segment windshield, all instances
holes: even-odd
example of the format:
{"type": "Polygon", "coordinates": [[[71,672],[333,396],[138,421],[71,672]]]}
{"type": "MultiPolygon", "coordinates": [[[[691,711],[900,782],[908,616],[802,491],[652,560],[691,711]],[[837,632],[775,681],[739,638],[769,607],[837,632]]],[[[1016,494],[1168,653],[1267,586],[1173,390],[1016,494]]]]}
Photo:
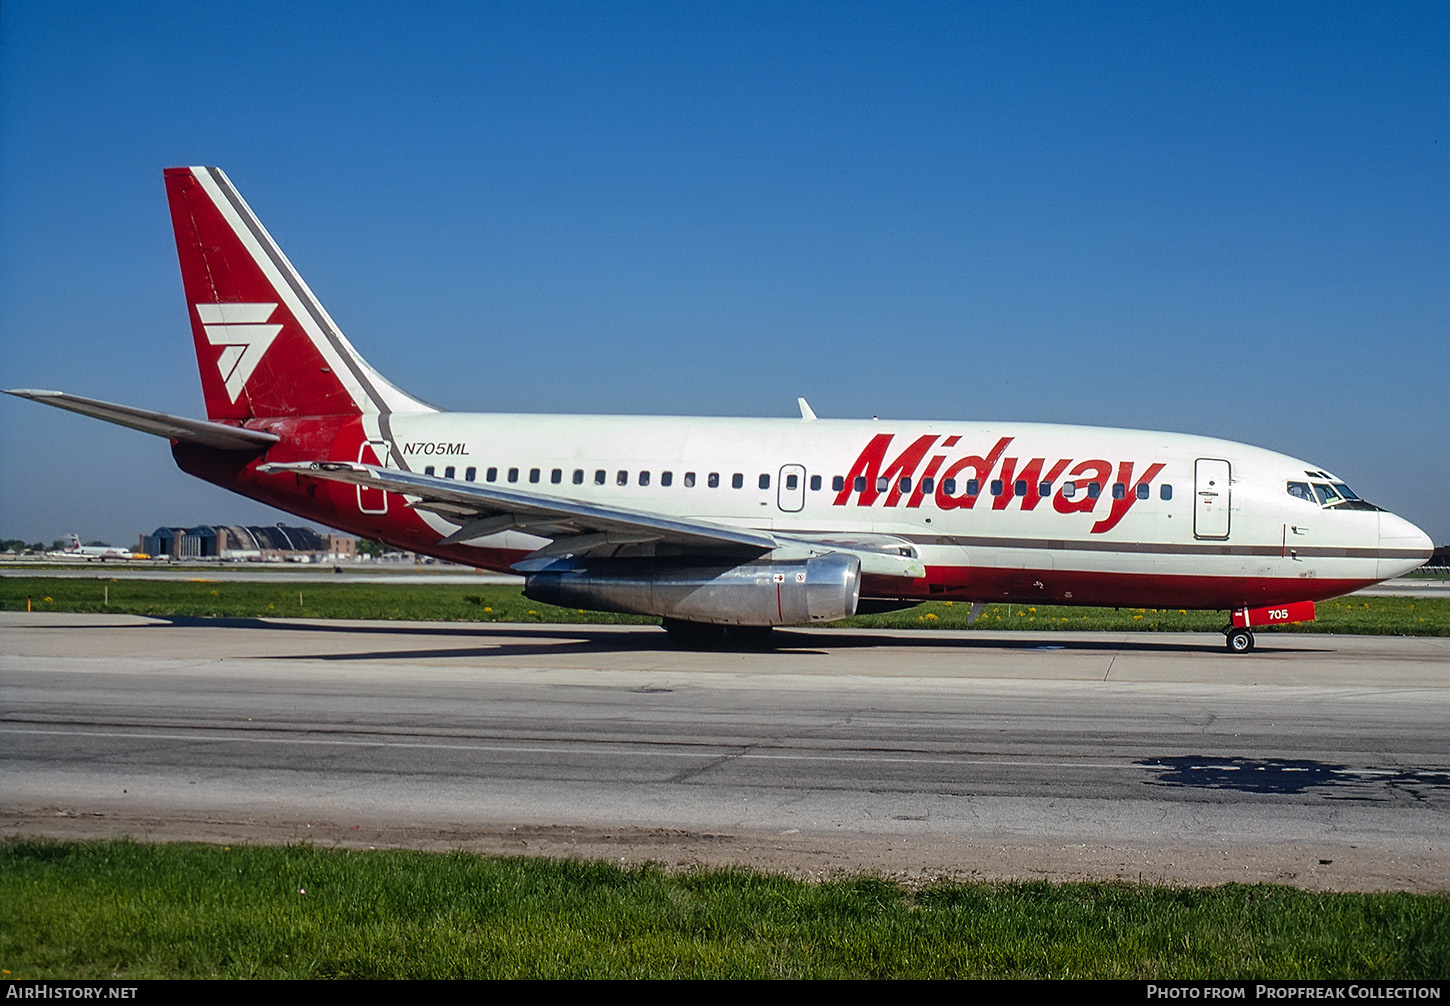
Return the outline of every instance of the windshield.
{"type": "Polygon", "coordinates": [[[1311,482],[1289,481],[1286,485],[1286,492],[1291,496],[1312,503],[1316,503],[1323,508],[1378,511],[1382,509],[1363,500],[1345,484],[1340,482],[1311,482]]]}

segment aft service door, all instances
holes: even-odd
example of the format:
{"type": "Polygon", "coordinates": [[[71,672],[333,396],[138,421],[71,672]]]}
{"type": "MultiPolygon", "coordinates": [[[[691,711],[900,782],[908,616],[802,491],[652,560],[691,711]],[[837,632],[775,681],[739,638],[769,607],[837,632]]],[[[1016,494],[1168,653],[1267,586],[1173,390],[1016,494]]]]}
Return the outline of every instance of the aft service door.
{"type": "Polygon", "coordinates": [[[1195,466],[1195,491],[1194,536],[1201,539],[1228,539],[1230,526],[1230,462],[1218,459],[1197,459],[1195,466]]]}
{"type": "MultiPolygon", "coordinates": [[[[382,490],[358,485],[357,489],[358,507],[361,512],[367,514],[382,514],[388,511],[388,493],[382,490]]],[[[388,466],[389,446],[386,441],[364,441],[360,446],[358,459],[360,463],[376,465],[382,467],[388,466]]]]}
{"type": "Polygon", "coordinates": [[[779,474],[778,495],[778,505],[781,510],[787,512],[800,512],[804,507],[806,471],[803,466],[796,464],[782,466],[779,474]]]}

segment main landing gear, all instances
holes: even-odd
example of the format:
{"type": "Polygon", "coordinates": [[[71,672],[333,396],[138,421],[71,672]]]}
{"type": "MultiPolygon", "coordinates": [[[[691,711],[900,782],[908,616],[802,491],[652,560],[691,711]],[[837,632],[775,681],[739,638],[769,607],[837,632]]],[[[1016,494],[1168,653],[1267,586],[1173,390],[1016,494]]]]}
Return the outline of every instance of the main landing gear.
{"type": "Polygon", "coordinates": [[[746,649],[769,648],[773,637],[772,627],[768,625],[751,626],[737,625],[728,626],[666,618],[662,623],[672,644],[690,649],[715,649],[727,646],[746,649]]]}
{"type": "Polygon", "coordinates": [[[1226,646],[1229,652],[1237,654],[1247,653],[1253,650],[1255,643],[1255,639],[1251,630],[1245,627],[1231,627],[1225,630],[1226,646]]]}

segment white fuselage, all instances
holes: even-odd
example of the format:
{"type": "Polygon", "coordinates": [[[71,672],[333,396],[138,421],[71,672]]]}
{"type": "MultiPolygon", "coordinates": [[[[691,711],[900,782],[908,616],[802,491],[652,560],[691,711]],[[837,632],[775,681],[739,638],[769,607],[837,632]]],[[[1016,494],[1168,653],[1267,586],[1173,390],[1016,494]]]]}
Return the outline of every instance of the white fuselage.
{"type": "MultiPolygon", "coordinates": [[[[1244,581],[1244,603],[1272,596],[1323,597],[1330,585],[1384,579],[1419,565],[1430,543],[1415,527],[1385,511],[1325,506],[1289,493],[1289,483],[1343,483],[1303,461],[1244,444],[1180,434],[1024,423],[963,423],[435,413],[391,416],[376,440],[390,445],[389,466],[564,498],[811,537],[860,534],[896,537],[916,546],[925,595],[941,593],[984,599],[1022,596],[1082,603],[1112,603],[1104,584],[1138,582],[1121,603],[1226,605],[1220,596],[1229,581],[1244,581]]],[[[528,552],[545,542],[517,531],[470,545],[528,552]]],[[[442,538],[458,526],[438,516],[427,516],[442,538]]]]}

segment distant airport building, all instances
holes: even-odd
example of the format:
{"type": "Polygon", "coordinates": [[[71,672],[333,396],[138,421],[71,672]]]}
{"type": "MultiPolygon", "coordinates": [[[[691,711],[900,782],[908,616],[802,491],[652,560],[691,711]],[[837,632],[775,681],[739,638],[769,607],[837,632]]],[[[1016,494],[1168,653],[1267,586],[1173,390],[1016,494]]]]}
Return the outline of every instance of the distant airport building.
{"type": "Polygon", "coordinates": [[[201,525],[189,528],[162,527],[140,539],[140,550],[152,556],[179,559],[210,559],[263,561],[324,562],[353,560],[356,556],[356,538],[320,532],[310,528],[278,524],[273,526],[201,525]]]}

